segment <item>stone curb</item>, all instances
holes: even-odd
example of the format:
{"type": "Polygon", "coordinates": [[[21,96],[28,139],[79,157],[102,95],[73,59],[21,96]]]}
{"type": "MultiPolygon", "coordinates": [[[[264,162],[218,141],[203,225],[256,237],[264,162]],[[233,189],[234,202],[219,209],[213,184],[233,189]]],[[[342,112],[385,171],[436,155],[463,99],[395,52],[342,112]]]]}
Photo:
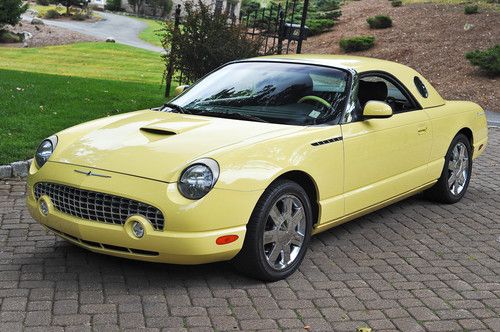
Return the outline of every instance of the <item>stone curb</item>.
{"type": "Polygon", "coordinates": [[[3,179],[17,177],[25,177],[28,175],[30,166],[33,159],[28,159],[30,160],[22,161],[17,161],[7,165],[0,165],[0,179],[3,179]]]}

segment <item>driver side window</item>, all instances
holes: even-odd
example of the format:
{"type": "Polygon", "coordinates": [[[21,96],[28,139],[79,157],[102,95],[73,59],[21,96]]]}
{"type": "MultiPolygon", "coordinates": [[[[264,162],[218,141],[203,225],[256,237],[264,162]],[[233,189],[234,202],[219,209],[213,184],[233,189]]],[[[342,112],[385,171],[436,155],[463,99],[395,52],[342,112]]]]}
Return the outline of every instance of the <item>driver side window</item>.
{"type": "Polygon", "coordinates": [[[372,75],[368,76],[364,76],[360,78],[358,90],[358,105],[360,114],[361,114],[364,106],[368,101],[373,100],[382,101],[390,105],[394,114],[396,114],[415,110],[416,108],[411,100],[407,97],[408,95],[394,82],[388,78],[376,75],[372,75]]]}

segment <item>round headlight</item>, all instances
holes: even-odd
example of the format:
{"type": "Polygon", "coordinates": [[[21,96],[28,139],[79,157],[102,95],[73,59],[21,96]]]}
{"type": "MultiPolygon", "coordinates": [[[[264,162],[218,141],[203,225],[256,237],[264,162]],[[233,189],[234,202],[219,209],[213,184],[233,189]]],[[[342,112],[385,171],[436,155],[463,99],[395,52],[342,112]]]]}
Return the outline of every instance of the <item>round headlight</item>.
{"type": "Polygon", "coordinates": [[[212,189],[216,182],[219,174],[218,164],[214,160],[208,159],[197,161],[197,162],[187,167],[182,173],[178,183],[178,189],[183,196],[189,199],[199,199],[205,196],[212,189]]]}
{"type": "Polygon", "coordinates": [[[35,159],[36,163],[39,168],[43,166],[47,161],[52,154],[54,150],[57,143],[57,137],[53,136],[49,138],[44,140],[39,146],[37,150],[35,155],[35,159]]]}

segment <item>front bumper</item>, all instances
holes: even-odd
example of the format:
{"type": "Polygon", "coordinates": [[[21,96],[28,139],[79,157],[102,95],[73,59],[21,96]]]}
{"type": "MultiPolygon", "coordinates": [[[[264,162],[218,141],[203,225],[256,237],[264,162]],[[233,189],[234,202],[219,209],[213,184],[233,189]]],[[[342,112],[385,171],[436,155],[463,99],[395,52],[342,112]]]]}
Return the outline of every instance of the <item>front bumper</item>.
{"type": "MultiPolygon", "coordinates": [[[[178,192],[175,183],[166,183],[132,176],[67,164],[48,162],[39,170],[32,164],[28,181],[27,205],[32,217],[53,232],[69,241],[94,252],[127,258],[147,261],[180,264],[197,264],[228,260],[234,257],[242,247],[246,231],[246,225],[254,207],[263,192],[253,191],[248,192],[214,189],[201,200],[193,201],[184,198],[178,192]],[[34,196],[33,187],[37,182],[50,182],[125,197],[143,202],[159,208],[165,217],[165,225],[162,231],[155,230],[149,222],[143,223],[145,233],[142,238],[136,238],[130,231],[130,224],[117,225],[83,219],[59,211],[49,202],[49,213],[45,216],[40,210],[39,203],[34,196]],[[238,235],[238,241],[223,245],[216,245],[216,238],[225,235],[238,235]],[[111,177],[107,178],[90,176],[75,172],[75,169],[86,171],[90,170],[111,177]]],[[[46,195],[39,199],[49,199],[46,195]]]]}

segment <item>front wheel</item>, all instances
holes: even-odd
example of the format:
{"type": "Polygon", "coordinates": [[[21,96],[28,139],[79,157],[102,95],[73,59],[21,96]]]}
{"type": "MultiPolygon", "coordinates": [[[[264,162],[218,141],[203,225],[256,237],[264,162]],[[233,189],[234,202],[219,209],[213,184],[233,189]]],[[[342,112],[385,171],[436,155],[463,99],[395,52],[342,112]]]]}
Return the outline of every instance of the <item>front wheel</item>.
{"type": "Polygon", "coordinates": [[[274,281],[286,278],[297,270],[304,257],[311,234],[312,222],[312,213],[311,206],[308,196],[302,187],[293,181],[285,180],[277,180],[267,189],[259,200],[253,212],[247,227],[247,231],[243,247],[233,262],[237,270],[251,277],[267,281],[274,281]]]}
{"type": "Polygon", "coordinates": [[[444,167],[441,175],[437,183],[431,188],[424,193],[429,198],[435,201],[451,204],[459,201],[464,196],[469,184],[472,170],[472,150],[471,145],[467,137],[462,134],[458,134],[453,140],[446,155],[444,167]]]}

